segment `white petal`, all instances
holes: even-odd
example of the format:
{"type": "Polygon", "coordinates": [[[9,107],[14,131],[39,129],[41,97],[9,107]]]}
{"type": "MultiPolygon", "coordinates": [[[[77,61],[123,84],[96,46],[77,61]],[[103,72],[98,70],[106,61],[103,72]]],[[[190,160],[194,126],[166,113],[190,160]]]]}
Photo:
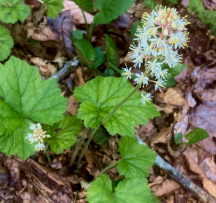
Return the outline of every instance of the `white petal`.
{"type": "Polygon", "coordinates": [[[37,126],[37,128],[42,128],[40,123],[38,123],[37,126]]]}
{"type": "Polygon", "coordinates": [[[30,125],[29,129],[34,130],[36,128],[36,124],[30,124],[30,125]]]}

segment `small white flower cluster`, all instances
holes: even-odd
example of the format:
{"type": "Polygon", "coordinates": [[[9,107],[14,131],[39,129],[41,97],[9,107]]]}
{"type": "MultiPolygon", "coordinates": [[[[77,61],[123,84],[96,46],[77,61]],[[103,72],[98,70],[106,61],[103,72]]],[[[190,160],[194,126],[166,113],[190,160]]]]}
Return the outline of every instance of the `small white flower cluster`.
{"type": "Polygon", "coordinates": [[[44,142],[43,144],[43,139],[47,137],[47,138],[51,137],[50,135],[46,135],[46,131],[43,131],[40,123],[36,123],[38,124],[30,124],[30,125],[29,129],[33,130],[33,131],[32,135],[31,133],[26,134],[29,136],[26,137],[31,143],[36,142],[37,144],[35,146],[35,151],[43,150],[45,147],[44,142]]]}
{"type": "MultiPolygon", "coordinates": [[[[173,68],[179,65],[181,61],[181,55],[178,55],[178,49],[184,47],[188,41],[188,34],[185,26],[190,23],[188,23],[185,18],[180,18],[175,8],[164,8],[161,6],[157,6],[152,12],[151,14],[144,13],[142,21],[144,27],[138,27],[135,35],[137,43],[133,43],[130,47],[132,51],[130,58],[132,59],[135,68],[138,67],[140,68],[142,63],[145,62],[145,71],[140,74],[135,74],[136,78],[134,79],[135,83],[141,86],[148,85],[148,82],[155,82],[155,90],[159,89],[164,86],[165,82],[169,76],[168,69],[162,69],[161,65],[165,63],[169,65],[170,68],[173,68]],[[155,78],[155,80],[150,80],[149,77],[155,78]]],[[[123,76],[127,79],[131,79],[131,69],[126,66],[123,70],[122,76],[123,76]]],[[[142,94],[141,102],[145,105],[146,101],[150,101],[151,97],[149,93],[145,95],[142,94]]]]}

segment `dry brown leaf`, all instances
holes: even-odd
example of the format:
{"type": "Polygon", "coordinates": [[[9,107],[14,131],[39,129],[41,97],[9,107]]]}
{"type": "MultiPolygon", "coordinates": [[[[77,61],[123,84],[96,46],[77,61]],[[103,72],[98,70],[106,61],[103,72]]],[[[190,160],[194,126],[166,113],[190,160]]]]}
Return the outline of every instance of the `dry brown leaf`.
{"type": "Polygon", "coordinates": [[[168,104],[167,103],[166,107],[163,107],[155,105],[156,106],[158,111],[163,111],[167,114],[169,114],[173,113],[173,106],[172,106],[168,104]]]}
{"type": "Polygon", "coordinates": [[[57,39],[55,34],[49,26],[42,25],[44,26],[40,27],[35,27],[33,23],[29,23],[26,25],[27,31],[27,38],[31,38],[38,41],[47,41],[52,40],[57,41],[57,39]]]}
{"type": "Polygon", "coordinates": [[[159,197],[170,194],[171,193],[174,191],[176,191],[176,190],[180,189],[181,186],[173,180],[169,179],[167,179],[159,185],[155,185],[151,187],[152,192],[158,197],[159,197]]]}
{"type": "Polygon", "coordinates": [[[200,178],[202,179],[206,178],[205,172],[204,172],[194,160],[187,152],[187,151],[183,153],[183,155],[186,161],[187,161],[187,165],[191,171],[199,175],[200,178]]]}
{"type": "Polygon", "coordinates": [[[210,137],[203,140],[204,141],[199,142],[199,145],[208,152],[215,156],[216,152],[216,145],[214,141],[214,140],[216,137],[216,127],[215,123],[216,119],[216,110],[213,105],[213,107],[209,107],[205,105],[201,104],[196,108],[194,109],[190,115],[190,116],[192,123],[194,126],[195,127],[203,128],[204,129],[209,133],[210,137]]]}
{"type": "Polygon", "coordinates": [[[172,105],[177,106],[181,106],[185,103],[184,102],[183,94],[180,89],[174,88],[169,88],[166,92],[164,98],[164,102],[169,104],[172,105]]]}
{"type": "Polygon", "coordinates": [[[77,112],[79,108],[79,102],[72,96],[70,96],[68,101],[67,108],[67,112],[71,115],[77,116],[77,112]]]}
{"type": "Polygon", "coordinates": [[[33,63],[37,66],[42,76],[49,77],[53,75],[57,72],[57,68],[52,64],[47,62],[47,61],[42,59],[38,57],[32,57],[31,56],[30,61],[33,63]]]}
{"type": "Polygon", "coordinates": [[[206,178],[205,177],[202,181],[203,185],[203,187],[212,197],[216,198],[216,184],[215,184],[206,178]]]}
{"type": "Polygon", "coordinates": [[[85,154],[84,155],[86,160],[88,164],[87,166],[90,170],[93,166],[94,161],[95,163],[94,158],[94,157],[92,153],[89,149],[86,149],[85,154]]]}
{"type": "Polygon", "coordinates": [[[85,190],[86,190],[90,187],[90,183],[81,178],[79,180],[81,187],[82,188],[85,190]]]}
{"type": "Polygon", "coordinates": [[[154,139],[151,144],[151,146],[152,146],[157,143],[167,143],[167,136],[171,131],[171,127],[164,127],[154,139]]]}
{"type": "Polygon", "coordinates": [[[149,183],[148,186],[151,187],[155,185],[161,184],[165,179],[167,177],[157,176],[152,183],[149,183]]]}
{"type": "Polygon", "coordinates": [[[209,180],[214,181],[212,182],[216,182],[216,165],[214,161],[213,161],[211,157],[208,157],[205,159],[199,164],[200,168],[202,168],[209,180]]]}
{"type": "Polygon", "coordinates": [[[61,178],[58,174],[59,173],[55,172],[52,170],[40,164],[33,160],[28,158],[26,161],[27,162],[33,164],[35,168],[36,168],[48,176],[48,178],[49,178],[55,182],[60,185],[65,185],[64,181],[61,178]]]}
{"type": "MultiPolygon", "coordinates": [[[[61,11],[70,10],[73,20],[74,20],[79,24],[85,24],[85,21],[83,17],[81,9],[73,2],[69,0],[64,0],[63,4],[65,8],[61,11]]],[[[86,12],[84,12],[86,17],[87,23],[90,24],[94,21],[93,20],[94,16],[86,12]]]]}
{"type": "Polygon", "coordinates": [[[78,67],[75,72],[76,72],[79,82],[79,86],[83,86],[85,83],[84,78],[83,80],[82,68],[80,67],[78,67]]]}
{"type": "Polygon", "coordinates": [[[180,121],[175,124],[174,129],[174,134],[180,133],[180,132],[184,135],[186,132],[188,125],[188,116],[187,115],[183,117],[183,119],[182,117],[180,121]]]}
{"type": "Polygon", "coordinates": [[[194,107],[196,104],[197,103],[193,97],[191,93],[192,92],[188,92],[187,96],[187,100],[189,107],[194,107]]]}
{"type": "Polygon", "coordinates": [[[210,86],[209,84],[213,84],[216,80],[215,78],[216,72],[216,67],[214,68],[209,69],[207,68],[202,69],[200,68],[196,68],[193,72],[192,74],[193,80],[196,80],[194,92],[201,100],[207,101],[211,101],[211,102],[215,101],[216,97],[216,91],[214,87],[214,85],[210,86]]]}

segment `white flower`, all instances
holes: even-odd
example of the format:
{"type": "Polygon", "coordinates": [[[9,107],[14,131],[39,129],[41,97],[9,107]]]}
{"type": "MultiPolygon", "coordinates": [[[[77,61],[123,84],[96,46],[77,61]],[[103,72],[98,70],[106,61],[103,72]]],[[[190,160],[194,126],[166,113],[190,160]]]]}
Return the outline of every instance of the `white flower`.
{"type": "Polygon", "coordinates": [[[35,151],[39,151],[44,149],[45,147],[46,146],[42,143],[37,143],[39,144],[35,145],[35,151]]]}
{"type": "Polygon", "coordinates": [[[46,135],[46,131],[43,131],[42,128],[41,124],[39,123],[35,124],[30,124],[30,125],[29,129],[33,130],[33,133],[28,133],[26,138],[30,141],[31,145],[34,142],[38,143],[35,146],[35,150],[40,150],[44,149],[44,146],[43,139],[47,137],[47,138],[51,137],[50,135],[46,135]]]}
{"type": "Polygon", "coordinates": [[[165,84],[163,80],[159,79],[160,80],[156,81],[155,88],[155,92],[158,88],[161,92],[161,87],[164,87],[165,84]]]}
{"type": "Polygon", "coordinates": [[[123,68],[123,70],[124,72],[120,74],[123,76],[127,79],[129,79],[127,78],[131,79],[131,73],[132,75],[131,70],[132,69],[130,66],[129,70],[126,64],[126,68],[123,68]]]}
{"type": "Polygon", "coordinates": [[[158,69],[159,71],[162,63],[156,61],[158,60],[156,59],[153,61],[148,61],[147,64],[149,65],[147,65],[150,70],[154,73],[158,71],[158,69]]]}
{"type": "Polygon", "coordinates": [[[146,102],[150,102],[151,101],[151,97],[150,93],[148,93],[145,95],[141,94],[142,98],[140,101],[142,102],[142,104],[146,106],[146,102]]]}
{"type": "Polygon", "coordinates": [[[143,71],[140,75],[139,73],[134,74],[138,77],[134,79],[134,81],[136,84],[140,84],[142,86],[143,84],[143,86],[148,84],[148,82],[149,78],[145,76],[144,76],[143,71]]]}

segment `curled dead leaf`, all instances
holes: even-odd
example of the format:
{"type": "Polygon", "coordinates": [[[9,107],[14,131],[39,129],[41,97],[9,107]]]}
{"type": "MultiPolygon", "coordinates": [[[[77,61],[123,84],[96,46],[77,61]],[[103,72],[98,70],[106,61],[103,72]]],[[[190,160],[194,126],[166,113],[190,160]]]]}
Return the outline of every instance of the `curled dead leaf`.
{"type": "Polygon", "coordinates": [[[27,31],[27,38],[31,38],[38,41],[45,41],[52,40],[57,41],[56,35],[55,34],[49,26],[45,26],[45,25],[41,27],[35,27],[33,23],[29,23],[26,25],[27,31]]]}
{"type": "Polygon", "coordinates": [[[215,184],[206,178],[205,177],[202,181],[203,185],[203,187],[212,197],[216,198],[216,184],[215,184]]]}
{"type": "MultiPolygon", "coordinates": [[[[63,4],[65,8],[62,11],[70,10],[73,20],[74,20],[79,24],[85,24],[85,20],[84,20],[81,9],[73,2],[69,0],[64,0],[63,4]]],[[[86,12],[84,12],[86,17],[87,23],[87,24],[91,24],[93,21],[94,16],[86,12]]]]}
{"type": "Polygon", "coordinates": [[[181,90],[176,88],[169,88],[166,92],[164,98],[164,102],[167,103],[171,105],[178,106],[182,106],[184,102],[184,99],[183,94],[181,90]]]}
{"type": "Polygon", "coordinates": [[[216,165],[214,161],[213,161],[211,157],[209,157],[205,158],[199,165],[201,169],[202,168],[209,180],[210,180],[214,182],[216,182],[216,165]]]}
{"type": "Polygon", "coordinates": [[[166,180],[161,183],[162,184],[152,186],[151,189],[154,194],[158,197],[159,197],[170,194],[174,191],[178,190],[178,188],[179,190],[181,186],[176,182],[175,181],[170,179],[166,179],[166,180]]]}

